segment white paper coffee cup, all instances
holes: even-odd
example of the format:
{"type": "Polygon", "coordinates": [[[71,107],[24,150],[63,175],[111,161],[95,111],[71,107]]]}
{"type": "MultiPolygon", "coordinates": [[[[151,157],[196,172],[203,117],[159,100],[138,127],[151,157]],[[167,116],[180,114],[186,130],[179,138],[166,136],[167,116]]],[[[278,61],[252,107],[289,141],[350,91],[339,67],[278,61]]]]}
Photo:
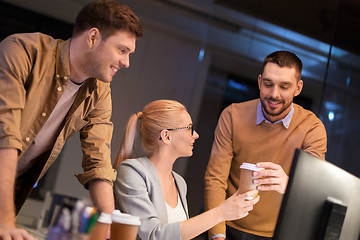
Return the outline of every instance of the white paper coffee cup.
{"type": "Polygon", "coordinates": [[[122,213],[118,210],[114,210],[112,214],[111,235],[110,239],[114,240],[119,239],[135,240],[137,234],[138,228],[141,224],[140,218],[139,217],[128,214],[122,213]]]}
{"type": "Polygon", "coordinates": [[[239,193],[242,194],[251,190],[256,190],[256,193],[252,196],[246,198],[246,200],[250,200],[254,198],[258,195],[257,185],[253,183],[253,180],[258,178],[253,176],[253,172],[256,171],[262,170],[265,168],[259,168],[255,165],[257,164],[248,163],[244,162],[240,167],[240,171],[239,188],[239,193]]]}

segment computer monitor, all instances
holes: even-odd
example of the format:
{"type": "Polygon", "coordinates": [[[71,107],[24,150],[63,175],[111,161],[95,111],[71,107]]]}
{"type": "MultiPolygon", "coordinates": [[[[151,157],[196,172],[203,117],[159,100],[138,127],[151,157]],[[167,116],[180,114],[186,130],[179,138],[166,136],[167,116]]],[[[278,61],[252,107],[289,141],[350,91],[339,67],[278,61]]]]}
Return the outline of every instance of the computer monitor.
{"type": "Polygon", "coordinates": [[[349,173],[330,163],[317,158],[301,150],[297,149],[295,153],[289,177],[288,186],[283,199],[274,235],[274,240],[317,240],[321,239],[333,240],[337,239],[344,240],[358,240],[360,229],[360,179],[349,173]]]}

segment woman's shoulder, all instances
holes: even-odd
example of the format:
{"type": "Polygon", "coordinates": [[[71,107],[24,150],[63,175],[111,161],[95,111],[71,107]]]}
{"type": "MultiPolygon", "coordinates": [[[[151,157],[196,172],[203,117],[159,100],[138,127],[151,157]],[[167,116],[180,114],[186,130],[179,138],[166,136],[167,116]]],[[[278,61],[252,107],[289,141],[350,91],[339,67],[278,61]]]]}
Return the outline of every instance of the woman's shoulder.
{"type": "Polygon", "coordinates": [[[121,169],[126,169],[130,168],[142,170],[145,170],[149,168],[149,164],[148,161],[149,161],[147,157],[139,157],[141,158],[137,158],[127,159],[122,162],[121,163],[118,168],[118,170],[121,169]]]}
{"type": "Polygon", "coordinates": [[[125,160],[121,162],[120,166],[123,165],[142,165],[142,162],[146,159],[148,158],[145,157],[141,157],[137,158],[125,159],[125,160]]]}
{"type": "Polygon", "coordinates": [[[152,175],[153,169],[153,168],[150,161],[147,157],[139,157],[141,158],[137,158],[127,159],[125,160],[118,166],[117,171],[117,175],[123,177],[123,178],[127,176],[134,176],[134,174],[142,176],[142,178],[147,178],[148,175],[152,175]]]}

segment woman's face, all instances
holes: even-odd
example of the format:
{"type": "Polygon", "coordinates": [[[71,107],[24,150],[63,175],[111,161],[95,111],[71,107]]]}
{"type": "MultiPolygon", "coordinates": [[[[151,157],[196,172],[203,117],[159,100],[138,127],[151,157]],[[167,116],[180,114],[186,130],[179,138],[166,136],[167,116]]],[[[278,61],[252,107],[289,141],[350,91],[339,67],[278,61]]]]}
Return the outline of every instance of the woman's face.
{"type": "Polygon", "coordinates": [[[196,139],[200,138],[199,137],[198,133],[194,130],[192,133],[192,129],[193,125],[192,120],[188,112],[187,111],[183,111],[178,115],[181,119],[181,123],[178,127],[168,131],[168,135],[170,139],[172,150],[173,153],[177,155],[177,157],[188,157],[192,156],[193,152],[193,145],[196,139]]]}

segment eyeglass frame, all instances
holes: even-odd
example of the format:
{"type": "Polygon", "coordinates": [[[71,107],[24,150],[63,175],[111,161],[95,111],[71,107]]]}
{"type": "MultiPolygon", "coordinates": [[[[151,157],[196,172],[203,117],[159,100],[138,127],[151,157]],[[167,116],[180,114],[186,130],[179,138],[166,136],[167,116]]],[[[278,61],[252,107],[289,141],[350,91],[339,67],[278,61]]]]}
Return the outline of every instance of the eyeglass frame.
{"type": "Polygon", "coordinates": [[[168,129],[165,130],[171,131],[176,130],[187,129],[191,130],[191,135],[193,136],[195,129],[194,130],[194,125],[190,125],[192,126],[183,127],[168,129]]]}
{"type": "MultiPolygon", "coordinates": [[[[165,130],[172,131],[184,129],[188,129],[191,130],[191,134],[192,136],[194,135],[194,131],[195,131],[194,125],[190,125],[192,126],[183,127],[175,128],[167,129],[165,130]]],[[[160,140],[162,140],[160,135],[159,141],[160,140]]]]}

